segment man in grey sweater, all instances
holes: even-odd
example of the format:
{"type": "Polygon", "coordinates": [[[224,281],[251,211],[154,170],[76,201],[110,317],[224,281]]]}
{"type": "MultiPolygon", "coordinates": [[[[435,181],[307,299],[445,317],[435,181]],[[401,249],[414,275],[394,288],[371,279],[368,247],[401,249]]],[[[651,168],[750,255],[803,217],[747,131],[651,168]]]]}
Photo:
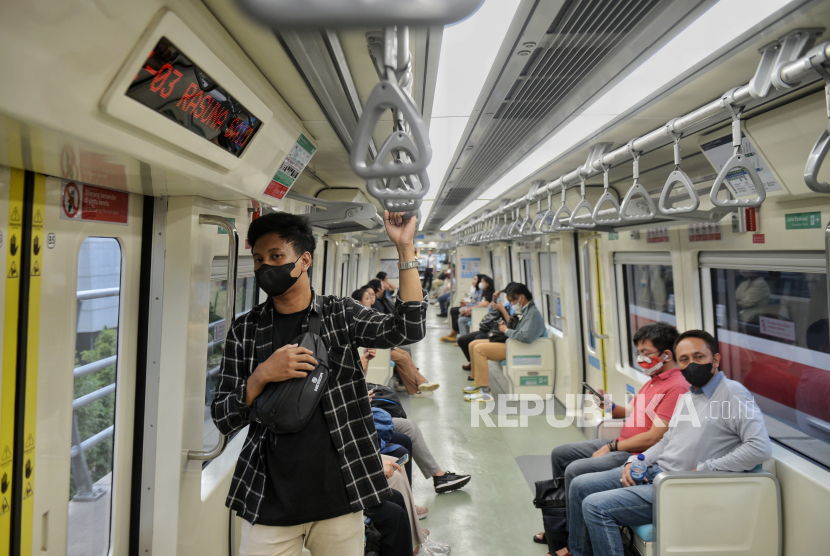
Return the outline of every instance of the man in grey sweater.
{"type": "Polygon", "coordinates": [[[652,522],[653,480],[661,471],[749,471],[772,456],[771,446],[762,415],[749,391],[740,383],[726,378],[719,368],[721,360],[716,340],[705,331],[691,330],[680,335],[674,345],[675,358],[690,386],[690,392],[681,396],[666,433],[659,442],[644,452],[647,469],[643,484],[635,483],[630,474],[633,455],[622,468],[579,476],[572,481],[569,493],[569,552],[574,556],[625,556],[618,526],[623,525],[644,525],[652,522]]]}

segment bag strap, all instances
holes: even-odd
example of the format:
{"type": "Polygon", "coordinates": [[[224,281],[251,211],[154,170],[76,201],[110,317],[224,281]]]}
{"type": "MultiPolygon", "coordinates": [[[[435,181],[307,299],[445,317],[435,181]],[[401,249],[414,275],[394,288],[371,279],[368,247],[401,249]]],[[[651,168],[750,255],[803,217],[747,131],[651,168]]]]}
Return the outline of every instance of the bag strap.
{"type": "Polygon", "coordinates": [[[309,315],[308,332],[312,333],[318,336],[320,336],[322,326],[321,319],[318,313],[310,313],[309,315]]]}

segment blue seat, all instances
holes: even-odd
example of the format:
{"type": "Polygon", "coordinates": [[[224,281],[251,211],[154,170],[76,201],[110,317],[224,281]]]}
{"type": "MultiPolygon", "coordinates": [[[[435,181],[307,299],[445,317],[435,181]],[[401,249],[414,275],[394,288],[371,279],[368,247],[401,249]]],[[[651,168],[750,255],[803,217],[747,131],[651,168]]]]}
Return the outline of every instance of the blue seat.
{"type": "Polygon", "coordinates": [[[632,526],[632,529],[637,536],[645,542],[654,542],[653,528],[653,524],[646,524],[644,525],[632,526]]]}
{"type": "Polygon", "coordinates": [[[501,360],[499,363],[500,366],[505,366],[507,365],[507,361],[505,360],[501,360]]]}

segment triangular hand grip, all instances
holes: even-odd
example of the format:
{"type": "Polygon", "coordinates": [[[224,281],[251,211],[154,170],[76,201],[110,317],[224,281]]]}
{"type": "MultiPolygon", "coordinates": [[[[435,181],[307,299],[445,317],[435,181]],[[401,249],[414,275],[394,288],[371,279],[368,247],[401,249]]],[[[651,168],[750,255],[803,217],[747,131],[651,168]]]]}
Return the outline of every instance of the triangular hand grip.
{"type": "Polygon", "coordinates": [[[689,176],[680,169],[675,169],[669,176],[663,189],[657,206],[662,214],[679,214],[693,212],[699,207],[700,202],[699,197],[689,176]],[[681,183],[692,201],[692,205],[688,206],[673,208],[666,203],[671,204],[670,199],[670,195],[676,183],[681,183]]]}
{"type": "Polygon", "coordinates": [[[358,124],[350,155],[351,166],[356,174],[365,179],[384,178],[406,175],[418,174],[426,170],[432,156],[432,151],[428,138],[428,131],[416,107],[395,82],[384,80],[375,86],[364,108],[363,114],[358,124]],[[366,163],[366,155],[374,130],[381,117],[390,109],[399,109],[410,126],[412,138],[401,132],[395,132],[386,140],[372,164],[366,163]],[[394,149],[402,149],[409,153],[412,160],[408,162],[391,162],[383,165],[383,159],[394,149]],[[409,141],[402,139],[399,134],[405,136],[409,141]]]}
{"type": "Polygon", "coordinates": [[[517,231],[518,236],[529,236],[532,230],[530,227],[531,221],[527,216],[522,222],[517,231]]]}
{"type": "Polygon", "coordinates": [[[545,232],[540,227],[550,213],[550,209],[543,211],[540,210],[532,222],[530,228],[530,233],[533,235],[544,235],[545,232]]]}
{"type": "Polygon", "coordinates": [[[562,219],[570,219],[572,213],[568,207],[563,204],[557,210],[554,215],[550,230],[554,232],[568,231],[573,229],[571,226],[562,224],[562,219]]]}
{"type": "Polygon", "coordinates": [[[570,224],[573,228],[582,229],[593,229],[596,225],[592,218],[593,212],[593,208],[586,198],[583,197],[579,204],[575,208],[570,219],[570,224]],[[581,210],[587,210],[587,214],[590,219],[588,223],[584,223],[577,221],[576,217],[581,210]]]}
{"type": "Polygon", "coordinates": [[[622,222],[621,211],[620,206],[615,197],[606,189],[605,191],[598,201],[594,209],[592,216],[593,220],[598,224],[618,224],[622,222]],[[601,216],[599,213],[604,203],[611,203],[616,212],[616,216],[601,216]]]}
{"type": "Polygon", "coordinates": [[[761,205],[765,199],[766,195],[765,188],[760,178],[751,161],[739,153],[730,158],[719,173],[714,183],[710,192],[710,200],[713,205],[720,207],[757,207],[761,205]],[[742,168],[753,184],[756,194],[756,198],[743,200],[737,199],[718,200],[718,193],[725,184],[728,173],[737,168],[742,168]]]}
{"type": "Polygon", "coordinates": [[[627,221],[645,221],[654,219],[656,212],[656,207],[648,192],[639,182],[635,182],[633,186],[627,191],[620,209],[620,216],[627,221]],[[632,203],[634,198],[639,195],[645,201],[648,207],[648,213],[644,215],[633,215],[629,214],[629,208],[632,203]]]}
{"type": "Polygon", "coordinates": [[[367,190],[376,198],[380,200],[405,200],[422,199],[429,190],[430,184],[427,172],[422,172],[416,176],[414,175],[392,177],[386,180],[378,179],[370,179],[367,183],[367,190]]]}
{"type": "Polygon", "coordinates": [[[826,155],[830,149],[830,134],[826,129],[821,135],[815,145],[808,159],[804,172],[804,179],[807,186],[813,191],[826,194],[830,193],[830,184],[818,181],[818,174],[826,155]]]}

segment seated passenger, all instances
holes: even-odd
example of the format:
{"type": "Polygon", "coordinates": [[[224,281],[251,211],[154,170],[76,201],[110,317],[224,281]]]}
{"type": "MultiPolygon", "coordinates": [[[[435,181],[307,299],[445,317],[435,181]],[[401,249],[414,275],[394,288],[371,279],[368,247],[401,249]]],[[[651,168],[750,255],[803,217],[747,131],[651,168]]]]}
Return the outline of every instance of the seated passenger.
{"type": "MultiPolygon", "coordinates": [[[[676,328],[665,322],[655,322],[643,326],[634,334],[633,341],[638,351],[637,362],[645,374],[651,378],[627,406],[611,404],[610,415],[615,418],[627,418],[620,432],[620,436],[610,442],[602,439],[588,440],[557,446],[551,453],[553,478],[564,477],[564,487],[566,494],[574,478],[583,474],[605,471],[619,467],[633,454],[641,453],[660,441],[674,412],[678,398],[688,391],[689,386],[676,364],[672,350],[674,343],[678,336],[676,328]],[[657,396],[661,396],[654,406],[652,400],[657,396]],[[657,419],[653,421],[651,415],[656,415],[657,419]]],[[[543,532],[536,535],[537,542],[543,542],[543,532]]],[[[606,394],[601,388],[600,393],[606,398],[606,394]]],[[[566,498],[566,513],[568,510],[568,499],[566,498]]]]}
{"type": "MultiPolygon", "coordinates": [[[[474,381],[474,385],[464,388],[464,397],[466,401],[486,402],[493,400],[489,386],[489,366],[488,361],[500,361],[506,358],[506,342],[493,341],[489,338],[472,341],[470,345],[472,375],[468,378],[474,381]]],[[[545,334],[546,327],[542,316],[532,299],[532,294],[524,284],[515,284],[507,298],[520,316],[516,329],[508,329],[507,325],[503,323],[499,325],[499,332],[506,335],[506,339],[511,339],[525,343],[531,343],[545,334]]]]}
{"type": "Polygon", "coordinates": [[[455,342],[458,334],[467,334],[471,320],[472,309],[475,307],[485,307],[489,305],[495,292],[494,282],[489,276],[481,274],[473,278],[476,285],[476,293],[471,301],[466,303],[463,300],[460,307],[453,308],[450,312],[451,318],[451,333],[447,336],[441,338],[441,341],[448,342],[455,342]]]}
{"type": "Polygon", "coordinates": [[[389,298],[385,294],[384,288],[380,280],[374,279],[368,282],[367,287],[371,288],[374,294],[375,298],[371,307],[382,314],[393,314],[395,303],[389,298]]]}
{"type": "Polygon", "coordinates": [[[448,311],[451,296],[454,289],[454,280],[448,271],[446,280],[439,290],[436,295],[440,310],[439,317],[448,317],[447,309],[448,311]]]}
{"type": "Polygon", "coordinates": [[[719,368],[721,361],[717,341],[706,331],[694,330],[681,334],[676,341],[674,351],[683,375],[691,386],[690,391],[681,396],[667,431],[659,442],[644,452],[647,469],[643,484],[637,484],[631,477],[631,462],[637,456],[631,456],[624,466],[602,472],[583,475],[572,480],[569,493],[569,549],[572,556],[625,556],[619,526],[632,526],[652,523],[653,480],[662,471],[722,471],[741,472],[750,470],[772,457],[771,444],[760,409],[756,407],[751,393],[740,383],[726,378],[719,368]]]}
{"type": "Polygon", "coordinates": [[[381,283],[384,291],[387,297],[394,295],[396,288],[388,279],[388,273],[381,271],[377,273],[376,277],[381,283]]]}
{"type": "Polygon", "coordinates": [[[468,294],[459,302],[459,306],[455,307],[450,310],[451,326],[451,330],[450,334],[439,339],[445,342],[456,342],[457,330],[458,326],[457,323],[461,309],[472,303],[478,303],[483,295],[482,291],[478,289],[478,282],[481,275],[475,275],[472,280],[471,288],[468,294]]]}
{"type": "MultiPolygon", "coordinates": [[[[399,348],[393,348],[390,352],[390,358],[395,364],[395,369],[408,394],[413,397],[430,397],[441,384],[428,381],[419,371],[408,352],[399,348]]],[[[352,293],[352,297],[365,307],[372,308],[371,301],[374,295],[371,287],[367,286],[352,293]]],[[[365,359],[364,368],[375,355],[375,350],[368,350],[361,356],[361,360],[365,359]]]]}
{"type": "MultiPolygon", "coordinates": [[[[348,298],[315,295],[308,278],[316,242],[307,218],[277,211],[254,220],[247,231],[258,283],[269,299],[233,321],[227,334],[211,416],[221,434],[228,435],[247,427],[247,438],[238,459],[226,502],[243,520],[240,554],[276,553],[299,556],[304,542],[314,556],[334,556],[363,553],[364,509],[382,504],[392,493],[385,478],[382,461],[374,442],[376,436],[363,374],[359,372],[359,347],[387,348],[424,339],[427,304],[415,269],[401,270],[401,287],[395,314],[381,315],[348,298]],[[305,378],[317,363],[311,351],[290,343],[307,328],[312,314],[320,316],[321,333],[329,352],[330,374],[322,398],[306,426],[298,432],[277,434],[252,418],[251,405],[269,383],[305,378]]],[[[417,226],[416,219],[402,220],[402,214],[384,214],[386,230],[405,262],[416,260],[412,239],[417,226]]],[[[411,551],[407,521],[405,546],[411,551]]]]}
{"type": "Polygon", "coordinates": [[[498,330],[498,325],[503,322],[508,323],[515,312],[512,307],[509,301],[505,301],[504,305],[497,302],[503,293],[506,299],[515,283],[511,281],[503,291],[498,291],[494,293],[493,300],[490,304],[490,309],[487,314],[480,323],[478,331],[463,335],[457,338],[457,342],[469,363],[462,366],[463,370],[471,371],[469,344],[474,340],[487,338],[490,332],[498,330]]]}

